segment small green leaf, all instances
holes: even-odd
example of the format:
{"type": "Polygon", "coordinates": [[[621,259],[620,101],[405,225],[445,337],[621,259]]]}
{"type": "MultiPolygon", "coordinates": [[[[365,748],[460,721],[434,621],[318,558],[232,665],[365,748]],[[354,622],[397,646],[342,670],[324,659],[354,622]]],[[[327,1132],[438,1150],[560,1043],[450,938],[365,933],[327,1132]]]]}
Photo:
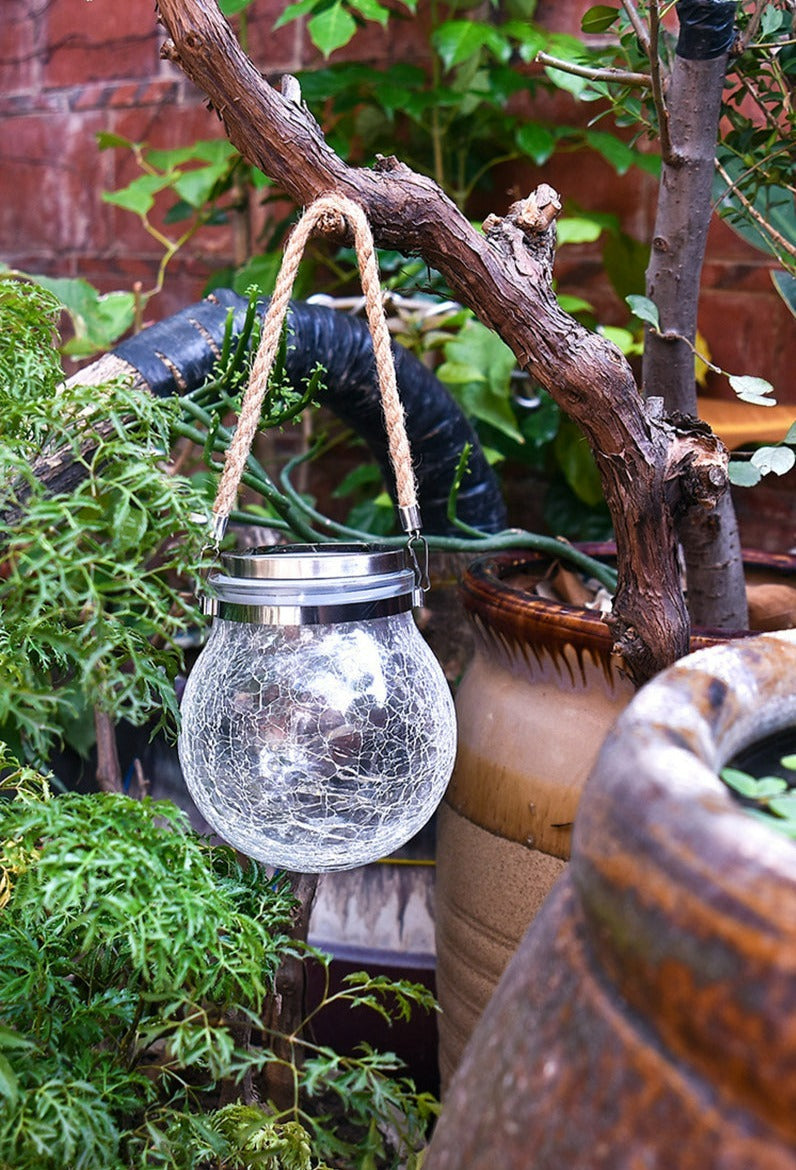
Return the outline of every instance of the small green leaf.
{"type": "Polygon", "coordinates": [[[488,48],[499,61],[506,62],[510,56],[511,48],[508,39],[495,27],[482,22],[463,20],[453,20],[445,22],[436,29],[432,36],[432,42],[447,70],[466,61],[480,53],[482,49],[488,48]]]}
{"type": "Polygon", "coordinates": [[[786,781],[780,777],[771,776],[757,778],[756,783],[755,797],[760,800],[766,800],[788,791],[788,786],[786,781]]]}
{"type": "Polygon", "coordinates": [[[749,461],[737,460],[731,460],[729,464],[728,473],[730,483],[739,487],[752,487],[759,483],[762,477],[760,470],[749,461]]]}
{"type": "Polygon", "coordinates": [[[782,766],[789,770],[796,771],[796,754],[790,754],[783,757],[780,762],[782,766]]]}
{"type": "Polygon", "coordinates": [[[596,131],[588,130],[586,134],[586,141],[588,145],[602,155],[614,168],[619,175],[624,175],[637,160],[640,155],[615,135],[602,131],[596,131]]]}
{"type": "Polygon", "coordinates": [[[783,443],[791,445],[796,444],[796,421],[790,427],[783,441],[783,443]]]}
{"type": "Polygon", "coordinates": [[[557,242],[559,246],[592,242],[598,239],[602,231],[602,225],[590,218],[571,216],[566,216],[558,221],[556,226],[557,242]]]}
{"type": "Polygon", "coordinates": [[[218,0],[218,6],[222,13],[228,17],[236,15],[250,6],[255,0],[218,0]]]}
{"type": "Polygon", "coordinates": [[[555,148],[555,136],[547,127],[535,122],[524,123],[518,130],[515,139],[518,147],[537,165],[543,165],[552,155],[555,148]]]}
{"type": "Polygon", "coordinates": [[[386,27],[389,19],[389,9],[376,0],[350,0],[351,7],[355,9],[367,20],[373,21],[379,24],[383,27],[386,27]]]}
{"type": "Polygon", "coordinates": [[[651,326],[656,332],[660,332],[660,320],[658,308],[649,297],[632,294],[625,298],[626,302],[635,316],[651,326]]]}
{"type": "Polygon", "coordinates": [[[742,401],[758,405],[775,406],[775,400],[767,396],[773,393],[773,386],[763,378],[745,375],[730,375],[728,379],[731,387],[742,401]]]}
{"type": "Polygon", "coordinates": [[[768,805],[769,810],[776,815],[784,818],[791,819],[796,818],[796,792],[789,795],[775,798],[771,800],[768,805]]]}
{"type": "Polygon", "coordinates": [[[104,150],[112,148],[119,148],[132,149],[136,144],[132,141],[120,135],[106,131],[101,131],[96,134],[97,145],[100,150],[104,150]]]}
{"type": "Polygon", "coordinates": [[[322,0],[295,0],[295,2],[290,4],[286,7],[273,25],[274,30],[281,28],[286,24],[312,12],[321,5],[322,0]]]}
{"type": "Polygon", "coordinates": [[[776,270],[771,272],[771,277],[776,289],[794,316],[796,316],[796,276],[784,270],[776,270]]]}
{"type": "Polygon", "coordinates": [[[751,463],[758,468],[763,475],[771,473],[781,476],[789,472],[796,463],[796,454],[789,446],[764,446],[755,451],[751,458],[751,463]]]}
{"type": "Polygon", "coordinates": [[[102,198],[104,202],[110,203],[131,211],[140,216],[146,215],[154,205],[154,195],[170,185],[172,176],[158,175],[142,175],[135,179],[125,188],[112,192],[102,191],[102,198]]]}
{"type": "Polygon", "coordinates": [[[350,13],[343,8],[342,0],[338,0],[332,6],[312,17],[307,26],[313,44],[328,58],[335,50],[348,44],[356,32],[356,23],[350,13]]]}
{"type": "Polygon", "coordinates": [[[725,767],[721,772],[721,779],[730,787],[741,795],[750,798],[754,798],[756,794],[757,781],[746,772],[730,767],[725,767]]]}
{"type": "Polygon", "coordinates": [[[581,20],[581,31],[588,34],[603,33],[617,20],[619,13],[617,8],[604,5],[596,5],[586,11],[581,20]]]}
{"type": "Polygon", "coordinates": [[[5,1098],[12,1107],[17,1103],[18,1097],[18,1085],[17,1078],[9,1062],[6,1057],[0,1054],[0,1097],[5,1098]]]}

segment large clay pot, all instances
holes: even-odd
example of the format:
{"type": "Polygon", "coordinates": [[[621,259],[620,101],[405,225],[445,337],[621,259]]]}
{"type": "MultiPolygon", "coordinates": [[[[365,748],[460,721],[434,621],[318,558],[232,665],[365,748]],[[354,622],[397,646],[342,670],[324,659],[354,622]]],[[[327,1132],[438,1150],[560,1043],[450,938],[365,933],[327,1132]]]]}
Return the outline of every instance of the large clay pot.
{"type": "Polygon", "coordinates": [[[465,1052],[424,1165],[430,1170],[753,1170],[794,1170],[796,1159],[796,844],[745,812],[717,775],[724,763],[752,741],[788,727],[796,738],[796,630],[728,643],[687,657],[642,689],[608,736],[580,803],[570,865],[522,941],[465,1052]]]}
{"type": "MultiPolygon", "coordinates": [[[[607,732],[635,692],[611,658],[611,631],[597,612],[536,596],[528,590],[550,567],[547,558],[530,553],[504,553],[478,559],[464,574],[461,595],[475,634],[475,653],[456,696],[459,745],[455,770],[438,817],[436,906],[437,988],[442,1010],[440,1021],[440,1071],[444,1089],[491,994],[529,923],[565,866],[581,790],[607,732]]],[[[747,578],[767,596],[773,581],[796,581],[796,558],[748,555],[747,578]]],[[[730,636],[701,631],[692,638],[692,649],[705,646],[730,636]]],[[[586,546],[593,554],[606,554],[607,546],[586,546]]],[[[783,608],[796,602],[796,594],[789,589],[783,608]]],[[[784,613],[776,618],[777,626],[796,619],[784,613]]]]}

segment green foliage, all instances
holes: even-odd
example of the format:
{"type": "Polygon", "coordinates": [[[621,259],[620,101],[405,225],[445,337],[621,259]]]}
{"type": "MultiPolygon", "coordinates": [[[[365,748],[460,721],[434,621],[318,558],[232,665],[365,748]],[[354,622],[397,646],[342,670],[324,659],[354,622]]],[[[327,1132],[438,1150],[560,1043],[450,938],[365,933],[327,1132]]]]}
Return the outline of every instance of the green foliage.
{"type": "Polygon", "coordinates": [[[736,453],[729,467],[730,480],[735,485],[744,487],[755,486],[766,474],[784,475],[791,471],[796,464],[796,422],[794,422],[781,442],[775,445],[764,445],[749,453],[736,453]]]}
{"type": "Polygon", "coordinates": [[[4,421],[0,448],[0,512],[5,518],[0,584],[0,733],[29,757],[41,759],[89,705],[140,724],[157,711],[164,717],[175,715],[174,679],[182,659],[176,640],[202,620],[183,584],[199,567],[206,499],[189,481],[171,474],[166,465],[178,403],[156,399],[121,382],[99,387],[63,386],[53,339],[57,302],[34,285],[8,278],[0,281],[0,313],[11,329],[15,344],[0,348],[0,412],[4,421]],[[35,459],[44,456],[53,467],[65,451],[86,476],[75,486],[48,486],[32,472],[35,459]]]}
{"type": "MultiPolygon", "coordinates": [[[[796,789],[782,776],[771,776],[755,777],[744,771],[733,767],[725,767],[721,772],[721,778],[743,801],[745,806],[765,824],[792,839],[796,839],[796,789]]],[[[781,757],[780,765],[783,770],[796,773],[796,754],[781,757]]]]}
{"type": "MultiPolygon", "coordinates": [[[[261,1018],[278,963],[289,954],[329,961],[287,937],[294,903],[288,887],[252,861],[243,865],[230,848],[212,845],[192,832],[183,813],[171,805],[107,794],[52,796],[45,780],[0,752],[0,1165],[10,1170],[321,1170],[327,1153],[340,1170],[415,1166],[435,1104],[400,1075],[400,1061],[366,1047],[351,1057],[266,1030],[261,1018]],[[294,1105],[280,1110],[269,1101],[266,1082],[262,1104],[217,1106],[223,1083],[235,1093],[244,1076],[261,1077],[275,1062],[284,1063],[270,1045],[291,1045],[294,1105]]],[[[310,1016],[334,1001],[369,1008],[389,1019],[406,1019],[414,1006],[434,1006],[427,990],[358,972],[335,995],[325,994],[310,1016]]]]}

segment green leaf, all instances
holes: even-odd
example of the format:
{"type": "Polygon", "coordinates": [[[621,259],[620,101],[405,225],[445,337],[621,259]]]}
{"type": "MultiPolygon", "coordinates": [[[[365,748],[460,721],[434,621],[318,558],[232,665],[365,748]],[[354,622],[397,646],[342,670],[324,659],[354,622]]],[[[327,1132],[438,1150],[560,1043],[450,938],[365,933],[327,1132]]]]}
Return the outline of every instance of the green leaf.
{"type": "Polygon", "coordinates": [[[523,153],[529,156],[536,165],[542,165],[553,155],[556,140],[554,135],[547,127],[535,122],[530,122],[522,125],[518,130],[515,137],[517,145],[523,153]]]}
{"type": "Polygon", "coordinates": [[[437,376],[448,385],[462,385],[474,382],[486,382],[487,378],[481,371],[474,366],[463,362],[446,361],[437,369],[437,376]]]}
{"type": "Polygon", "coordinates": [[[775,287],[793,315],[796,316],[796,276],[784,270],[776,270],[771,272],[771,277],[775,287]]]}
{"type": "Polygon", "coordinates": [[[782,766],[789,770],[793,770],[796,771],[796,754],[790,754],[783,757],[780,762],[782,766]]]}
{"type": "Polygon", "coordinates": [[[219,182],[229,172],[229,167],[227,163],[222,163],[184,172],[176,179],[173,185],[176,192],[180,197],[193,208],[198,209],[210,200],[213,190],[219,182]]]}
{"type": "Polygon", "coordinates": [[[562,294],[557,294],[557,299],[560,306],[564,311],[570,314],[593,312],[594,308],[591,303],[580,297],[569,294],[562,294]]]}
{"type": "Polygon", "coordinates": [[[445,22],[436,29],[432,35],[432,42],[446,69],[450,69],[480,53],[482,49],[488,48],[498,60],[504,62],[510,58],[511,48],[507,38],[493,26],[481,22],[464,20],[452,20],[445,22]]]}
{"type": "Polygon", "coordinates": [[[122,148],[130,150],[136,145],[133,141],[122,136],[108,131],[101,131],[96,134],[97,145],[100,150],[104,150],[114,148],[122,148]]]}
{"type": "Polygon", "coordinates": [[[792,445],[796,443],[796,421],[790,427],[785,437],[782,441],[783,443],[792,445]]]}
{"type": "Polygon", "coordinates": [[[373,21],[379,24],[383,27],[387,26],[389,19],[389,9],[376,0],[350,0],[351,7],[355,9],[367,20],[373,21]]]}
{"type": "Polygon", "coordinates": [[[590,218],[571,216],[565,216],[556,223],[557,242],[559,246],[592,242],[598,239],[602,231],[602,226],[590,218]]]}
{"type": "Polygon", "coordinates": [[[132,181],[127,187],[112,192],[102,191],[102,201],[119,206],[140,216],[145,216],[154,205],[154,195],[170,185],[173,176],[157,175],[142,175],[132,181]]]}
{"type": "Polygon", "coordinates": [[[792,819],[796,818],[796,793],[787,796],[777,797],[771,800],[768,805],[769,810],[776,815],[785,818],[792,819]]]}
{"type": "Polygon", "coordinates": [[[632,294],[625,298],[626,302],[635,316],[642,321],[650,325],[656,332],[660,332],[660,320],[658,308],[649,297],[632,294]]]}
{"type": "Polygon", "coordinates": [[[757,783],[755,779],[747,773],[741,770],[730,767],[726,767],[721,770],[721,778],[728,786],[741,795],[750,798],[755,798],[757,789],[757,783]]]}
{"type": "Polygon", "coordinates": [[[759,483],[762,477],[761,471],[749,461],[735,460],[731,460],[728,469],[728,474],[731,485],[742,487],[752,487],[759,483]]]}
{"type": "Polygon", "coordinates": [[[10,1063],[5,1056],[0,1053],[0,1097],[4,1098],[12,1107],[16,1105],[19,1095],[17,1078],[10,1063]]]}
{"type": "Polygon", "coordinates": [[[787,791],[788,787],[787,782],[780,777],[774,776],[765,776],[756,779],[755,792],[756,798],[760,800],[767,800],[787,791]]]}
{"type": "Polygon", "coordinates": [[[348,44],[356,32],[356,23],[348,11],[343,7],[342,0],[337,0],[332,6],[312,17],[307,26],[313,44],[328,58],[335,50],[348,44]]]}
{"type": "Polygon", "coordinates": [[[614,343],[627,357],[643,353],[643,341],[639,339],[630,331],[620,327],[598,325],[598,332],[614,343]]]}
{"type": "Polygon", "coordinates": [[[322,5],[323,0],[295,0],[295,2],[288,5],[283,11],[274,24],[273,28],[276,30],[288,23],[299,18],[309,14],[322,5]]]}
{"type": "Polygon", "coordinates": [[[636,161],[639,157],[638,153],[614,135],[604,131],[597,131],[587,130],[585,135],[587,144],[603,156],[614,168],[619,175],[624,175],[636,161]]]}
{"type": "Polygon", "coordinates": [[[796,463],[796,454],[789,446],[765,446],[757,449],[751,457],[751,463],[759,469],[762,475],[771,473],[780,476],[788,473],[796,463]]]}
{"type": "Polygon", "coordinates": [[[563,419],[555,440],[555,452],[561,470],[570,488],[583,503],[590,507],[595,507],[604,499],[601,481],[594,458],[584,436],[577,426],[568,419],[563,419]]]}
{"type": "Polygon", "coordinates": [[[228,17],[236,15],[249,7],[255,0],[217,0],[219,8],[224,15],[228,17]]]}
{"type": "Polygon", "coordinates": [[[775,400],[768,397],[773,391],[773,386],[765,379],[758,377],[746,375],[730,375],[728,379],[730,385],[740,400],[754,404],[766,406],[775,406],[775,400]]]}
{"type": "Polygon", "coordinates": [[[581,20],[581,29],[583,33],[592,34],[604,32],[614,24],[618,17],[619,13],[618,9],[607,5],[596,5],[586,11],[581,20]]]}

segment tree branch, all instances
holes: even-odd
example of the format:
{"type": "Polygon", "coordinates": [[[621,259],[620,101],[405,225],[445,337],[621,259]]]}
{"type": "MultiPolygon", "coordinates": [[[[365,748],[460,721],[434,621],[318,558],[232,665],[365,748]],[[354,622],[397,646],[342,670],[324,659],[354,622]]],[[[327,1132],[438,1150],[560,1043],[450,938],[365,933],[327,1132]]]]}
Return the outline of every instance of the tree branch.
{"type": "Polygon", "coordinates": [[[573,75],[595,80],[600,80],[609,83],[618,83],[634,87],[638,86],[648,88],[652,86],[652,79],[650,75],[608,67],[589,67],[555,57],[543,52],[538,52],[534,61],[543,65],[554,68],[573,75]]]}
{"type": "Polygon", "coordinates": [[[645,54],[650,58],[650,40],[649,31],[632,0],[622,0],[622,5],[634,30],[642,48],[645,54]]]}
{"type": "Polygon", "coordinates": [[[664,93],[664,82],[659,53],[659,37],[660,31],[659,10],[657,0],[650,0],[649,15],[650,21],[648,51],[652,84],[652,94],[658,120],[662,159],[666,163],[674,165],[677,161],[673,151],[669,125],[669,116],[664,93]]]}
{"type": "Polygon", "coordinates": [[[358,201],[368,216],[377,245],[420,256],[445,277],[458,299],[469,307],[511,347],[521,366],[536,378],[581,427],[597,460],[617,538],[619,582],[613,618],[617,649],[631,677],[640,683],[688,650],[688,624],[677,569],[673,520],[665,499],[666,442],[649,424],[629,365],[611,341],[590,332],[560,309],[552,285],[554,226],[535,229],[526,223],[529,209],[525,202],[512,206],[505,218],[491,217],[487,234],[479,234],[432,180],[413,172],[393,158],[379,158],[373,169],[349,167],[331,150],[309,111],[271,88],[248,60],[212,0],[159,0],[159,11],[172,39],[163,50],[208,95],[236,147],[302,205],[331,190],[358,201]]]}

